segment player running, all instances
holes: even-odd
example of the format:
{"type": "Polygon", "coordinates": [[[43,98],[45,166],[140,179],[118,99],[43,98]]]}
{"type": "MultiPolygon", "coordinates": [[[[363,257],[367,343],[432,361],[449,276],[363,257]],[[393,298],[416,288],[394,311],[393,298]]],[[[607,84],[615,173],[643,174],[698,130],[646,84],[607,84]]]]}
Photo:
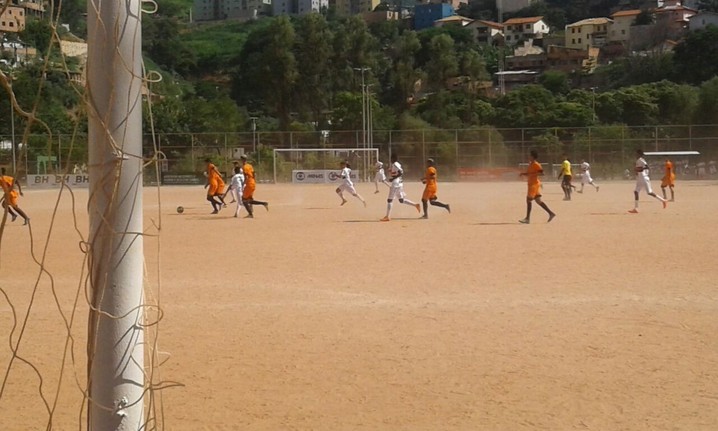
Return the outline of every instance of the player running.
{"type": "Polygon", "coordinates": [[[237,202],[237,207],[235,211],[234,217],[238,217],[242,206],[242,196],[244,187],[245,179],[244,174],[241,167],[235,165],[234,170],[234,174],[230,180],[230,184],[228,188],[223,197],[226,197],[227,194],[231,192],[233,199],[231,203],[237,202]]]}
{"type": "Polygon", "coordinates": [[[561,170],[557,178],[562,180],[561,186],[564,192],[564,200],[566,201],[571,200],[572,185],[571,182],[572,178],[571,165],[570,161],[565,153],[563,156],[564,159],[561,166],[561,170]]]}
{"type": "Polygon", "coordinates": [[[207,182],[204,187],[208,189],[207,194],[207,199],[213,207],[213,212],[210,214],[217,214],[222,207],[226,205],[222,197],[225,186],[222,176],[214,164],[212,163],[210,157],[204,160],[207,164],[206,169],[207,182]],[[214,198],[218,198],[218,201],[214,198]]]}
{"type": "Polygon", "coordinates": [[[398,197],[399,202],[407,205],[414,206],[418,212],[421,212],[420,205],[405,198],[405,194],[403,188],[403,170],[400,163],[398,161],[398,157],[395,152],[391,156],[390,179],[391,183],[387,200],[387,209],[386,216],[380,220],[383,221],[391,221],[390,216],[394,198],[398,197]]]}
{"type": "Polygon", "coordinates": [[[526,176],[528,188],[526,200],[527,208],[526,217],[518,222],[529,225],[532,208],[532,201],[536,201],[538,205],[542,207],[549,215],[548,222],[552,221],[556,214],[550,210],[546,204],[541,199],[541,183],[539,177],[543,175],[543,170],[540,163],[538,161],[538,154],[536,150],[531,150],[529,157],[529,164],[526,171],[519,174],[521,176],[526,176]]]}
{"type": "Polygon", "coordinates": [[[648,195],[653,197],[662,202],[663,208],[667,208],[667,200],[655,194],[652,189],[649,176],[649,166],[644,157],[644,152],[640,149],[636,150],[637,159],[635,165],[636,186],[634,192],[634,209],[627,211],[630,213],[638,213],[639,197],[639,193],[643,188],[648,195]]]}
{"type": "Polygon", "coordinates": [[[376,189],[375,194],[380,193],[378,185],[380,182],[384,184],[390,188],[389,182],[387,182],[385,172],[383,166],[383,162],[377,161],[375,165],[375,176],[374,181],[376,189]]]}
{"type": "Polygon", "coordinates": [[[11,221],[15,221],[18,213],[23,217],[24,221],[23,225],[29,225],[30,219],[23,210],[18,207],[18,192],[21,197],[24,195],[21,189],[20,183],[16,182],[13,176],[6,175],[6,170],[4,167],[0,169],[0,185],[3,191],[2,206],[7,209],[7,210],[11,216],[11,221]],[[14,191],[16,185],[18,190],[19,191],[14,191]]]}
{"type": "Polygon", "coordinates": [[[247,162],[247,157],[243,155],[239,158],[245,179],[245,183],[242,195],[242,202],[249,214],[244,218],[253,218],[253,205],[263,205],[268,212],[268,202],[254,200],[253,195],[256,188],[255,174],[252,165],[247,162]]]}
{"type": "Polygon", "coordinates": [[[594,182],[590,172],[590,164],[583,159],[580,166],[582,172],[581,181],[581,189],[576,192],[583,193],[583,190],[586,183],[590,184],[595,188],[598,193],[599,187],[594,182]]]}
{"type": "Polygon", "coordinates": [[[661,186],[663,198],[666,199],[666,187],[669,187],[671,196],[670,202],[674,202],[674,191],[675,173],[673,163],[668,159],[666,159],[664,167],[664,177],[663,175],[661,186]]]}
{"type": "Polygon", "coordinates": [[[422,183],[425,184],[425,188],[422,197],[423,214],[422,219],[428,219],[428,203],[434,206],[438,206],[444,208],[450,213],[450,205],[439,202],[437,196],[437,171],[435,167],[435,163],[433,159],[429,158],[427,161],[427,169],[424,178],[422,178],[422,183]]]}
{"type": "Polygon", "coordinates": [[[357,193],[352,181],[351,180],[351,169],[350,165],[347,160],[340,162],[341,171],[340,175],[341,183],[336,190],[337,195],[341,198],[341,206],[347,203],[347,201],[344,197],[343,192],[346,191],[350,193],[353,196],[359,199],[363,204],[366,208],[366,203],[362,196],[357,193]]]}

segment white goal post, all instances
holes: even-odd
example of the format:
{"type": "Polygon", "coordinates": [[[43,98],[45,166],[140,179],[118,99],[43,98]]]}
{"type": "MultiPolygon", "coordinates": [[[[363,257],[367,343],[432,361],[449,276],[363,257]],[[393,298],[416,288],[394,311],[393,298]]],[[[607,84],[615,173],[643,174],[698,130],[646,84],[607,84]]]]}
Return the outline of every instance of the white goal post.
{"type": "Polygon", "coordinates": [[[297,182],[292,175],[300,171],[306,176],[305,173],[315,173],[322,181],[305,181],[308,182],[333,182],[330,172],[339,171],[339,162],[345,160],[349,162],[359,181],[369,181],[373,178],[374,166],[379,159],[379,148],[274,148],[273,153],[273,178],[275,183],[284,181],[289,182],[297,182]]]}

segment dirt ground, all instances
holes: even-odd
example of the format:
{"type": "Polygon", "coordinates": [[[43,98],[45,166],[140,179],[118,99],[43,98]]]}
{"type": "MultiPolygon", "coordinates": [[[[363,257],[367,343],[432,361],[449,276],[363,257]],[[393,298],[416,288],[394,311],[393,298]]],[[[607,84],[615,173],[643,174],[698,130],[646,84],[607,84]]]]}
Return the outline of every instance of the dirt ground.
{"type": "MultiPolygon", "coordinates": [[[[147,289],[158,295],[157,263],[160,258],[162,319],[159,343],[165,362],[160,369],[162,379],[186,385],[161,391],[167,430],[718,430],[718,184],[714,182],[678,182],[677,201],[664,210],[658,202],[642,195],[640,214],[631,215],[633,182],[605,183],[564,203],[558,183],[545,183],[544,198],[559,217],[547,225],[545,212],[535,206],[531,226],[516,223],[524,214],[525,183],[517,183],[439,184],[439,197],[452,205],[452,213],[431,207],[429,220],[419,220],[414,208],[395,204],[391,223],[379,223],[385,211],[386,187],[374,195],[374,185],[357,186],[369,203],[366,209],[354,198],[341,208],[332,186],[258,185],[256,198],[271,201],[269,213],[258,207],[255,220],[233,218],[229,209],[212,216],[201,187],[170,187],[161,189],[161,219],[156,188],[145,188],[146,228],[161,222],[161,238],[146,237],[147,289]],[[179,204],[187,209],[181,216],[174,211],[179,204]]],[[[70,194],[62,195],[51,233],[49,228],[58,190],[28,190],[20,203],[32,217],[32,233],[18,221],[5,226],[0,252],[0,285],[10,302],[0,297],[0,369],[4,376],[11,352],[7,337],[13,327],[11,303],[21,325],[39,279],[19,353],[41,374],[43,382],[27,363],[15,360],[0,399],[0,430],[44,430],[49,418],[39,391],[52,403],[60,385],[53,421],[54,430],[79,430],[84,381],[87,308],[82,289],[72,325],[74,355],[61,367],[66,338],[63,319],[52,293],[68,321],[84,272],[79,242],[87,233],[87,190],[75,192],[76,232],[70,194]],[[39,262],[46,251],[44,274],[30,251],[39,262]]],[[[410,198],[420,198],[421,183],[406,184],[410,198]]]]}

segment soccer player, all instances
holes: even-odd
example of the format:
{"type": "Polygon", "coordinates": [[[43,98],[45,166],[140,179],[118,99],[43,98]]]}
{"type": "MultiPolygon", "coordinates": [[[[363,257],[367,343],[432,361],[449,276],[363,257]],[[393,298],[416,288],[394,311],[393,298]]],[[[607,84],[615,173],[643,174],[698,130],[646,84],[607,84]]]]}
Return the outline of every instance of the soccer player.
{"type": "Polygon", "coordinates": [[[341,199],[341,205],[347,204],[347,200],[344,197],[343,192],[346,191],[350,193],[353,196],[359,199],[363,204],[366,208],[366,203],[362,196],[357,193],[352,181],[351,180],[351,169],[350,164],[346,161],[340,162],[341,171],[340,176],[342,183],[337,187],[336,192],[341,199]]]}
{"type": "Polygon", "coordinates": [[[634,192],[634,208],[628,212],[631,213],[638,213],[639,193],[643,188],[648,195],[653,197],[662,202],[663,208],[667,207],[667,200],[658,196],[653,191],[650,183],[649,172],[649,165],[643,157],[645,155],[641,149],[636,150],[637,159],[635,165],[636,186],[634,192]]]}
{"type": "Polygon", "coordinates": [[[583,193],[584,186],[587,182],[595,188],[598,193],[600,187],[596,185],[593,180],[590,173],[590,164],[583,159],[582,158],[582,162],[580,166],[582,172],[581,183],[581,189],[577,193],[583,193]]]}
{"type": "Polygon", "coordinates": [[[385,172],[383,166],[383,162],[377,161],[375,165],[375,171],[376,171],[374,180],[376,189],[375,194],[380,193],[378,185],[379,181],[389,187],[391,185],[387,182],[385,172]]]}
{"type": "Polygon", "coordinates": [[[217,168],[208,157],[205,161],[207,163],[206,170],[207,182],[204,188],[208,189],[207,194],[207,199],[213,207],[213,211],[212,214],[217,214],[222,207],[223,206],[227,207],[223,199],[223,192],[225,185],[221,175],[217,168]],[[216,201],[215,197],[220,199],[216,201]]]}
{"type": "Polygon", "coordinates": [[[383,221],[390,221],[390,216],[394,198],[398,197],[399,202],[407,205],[414,206],[418,212],[421,212],[419,204],[406,199],[403,187],[403,170],[400,163],[398,161],[398,156],[394,152],[391,156],[390,179],[391,183],[387,200],[387,209],[386,216],[380,220],[383,221]]]}
{"type": "Polygon", "coordinates": [[[424,177],[421,182],[426,185],[422,197],[423,214],[422,218],[428,219],[428,203],[431,203],[431,205],[441,207],[445,209],[450,213],[451,212],[449,204],[445,204],[437,200],[437,171],[435,167],[435,163],[433,159],[429,158],[427,161],[427,169],[424,177]]]}
{"type": "Polygon", "coordinates": [[[248,213],[247,218],[253,218],[253,205],[263,205],[268,212],[268,202],[259,201],[254,199],[253,195],[256,188],[255,174],[252,165],[247,162],[247,156],[241,155],[240,160],[245,179],[245,184],[242,196],[242,202],[248,213]]]}
{"type": "Polygon", "coordinates": [[[521,176],[526,176],[528,188],[526,200],[527,208],[526,217],[518,222],[529,225],[532,208],[532,202],[534,201],[546,211],[549,215],[548,222],[552,221],[556,214],[550,210],[548,206],[541,200],[541,183],[539,177],[543,175],[543,170],[540,163],[538,161],[538,154],[536,150],[531,150],[529,157],[529,164],[526,171],[519,174],[521,176]]]}
{"type": "Polygon", "coordinates": [[[234,168],[234,174],[231,179],[228,188],[223,197],[224,197],[231,192],[233,198],[232,202],[237,202],[237,206],[234,217],[238,217],[240,211],[242,206],[242,195],[245,181],[243,172],[241,167],[237,165],[234,168]]]}
{"type": "Polygon", "coordinates": [[[565,153],[563,156],[564,159],[561,166],[561,170],[557,178],[562,180],[561,186],[564,192],[564,200],[571,200],[571,196],[572,186],[571,182],[572,178],[571,165],[570,161],[565,153]]]}
{"type": "Polygon", "coordinates": [[[0,185],[2,188],[4,195],[2,203],[3,207],[6,208],[11,216],[11,221],[15,221],[19,213],[24,219],[23,225],[29,225],[30,219],[27,215],[18,205],[18,195],[23,196],[20,184],[16,182],[12,176],[6,175],[6,170],[4,167],[0,169],[0,185]],[[18,191],[13,190],[17,187],[18,191]]]}
{"type": "Polygon", "coordinates": [[[670,201],[674,203],[674,191],[675,173],[673,163],[668,159],[666,159],[664,167],[664,177],[663,175],[661,186],[663,198],[666,199],[666,187],[670,188],[671,197],[670,201]]]}

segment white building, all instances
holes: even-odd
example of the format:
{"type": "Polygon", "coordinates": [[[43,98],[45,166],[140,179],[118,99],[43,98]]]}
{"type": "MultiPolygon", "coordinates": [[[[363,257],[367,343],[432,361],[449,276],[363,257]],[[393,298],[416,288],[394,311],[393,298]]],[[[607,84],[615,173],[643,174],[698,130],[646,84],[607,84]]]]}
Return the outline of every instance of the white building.
{"type": "Polygon", "coordinates": [[[504,36],[503,31],[504,27],[503,24],[485,20],[476,20],[466,25],[467,29],[471,30],[475,37],[477,43],[482,44],[490,44],[488,45],[498,44],[502,42],[504,36]]]}
{"type": "Polygon", "coordinates": [[[613,13],[611,17],[613,21],[609,27],[608,40],[614,42],[618,42],[627,43],[630,39],[630,33],[631,27],[636,18],[641,12],[641,10],[636,9],[632,10],[624,10],[613,13]]]}
{"type": "Polygon", "coordinates": [[[505,40],[508,45],[515,45],[526,40],[542,38],[544,34],[549,34],[549,28],[543,20],[542,16],[535,17],[513,18],[508,20],[503,23],[504,29],[505,40]]]}

